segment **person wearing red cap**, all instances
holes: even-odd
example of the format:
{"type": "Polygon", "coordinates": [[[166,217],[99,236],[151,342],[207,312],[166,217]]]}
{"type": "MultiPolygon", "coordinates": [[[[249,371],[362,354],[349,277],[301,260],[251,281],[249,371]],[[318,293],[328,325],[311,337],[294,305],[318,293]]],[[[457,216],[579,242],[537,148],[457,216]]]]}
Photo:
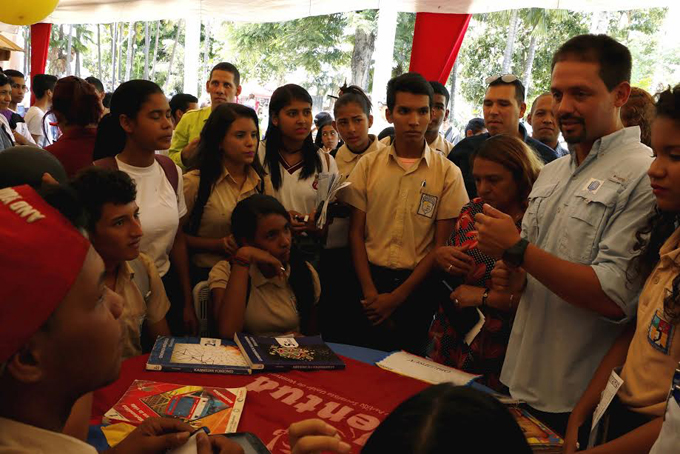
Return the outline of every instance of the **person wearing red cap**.
{"type": "MultiPolygon", "coordinates": [[[[104,284],[104,262],[83,235],[70,224],[68,220],[46,202],[29,185],[0,189],[0,325],[0,453],[24,453],[47,452],[72,453],[96,453],[95,449],[81,441],[60,433],[75,401],[81,396],[116,380],[120,372],[122,336],[119,320],[122,310],[122,299],[104,284]]],[[[185,443],[192,428],[181,421],[157,418],[144,423],[111,452],[125,453],[130,452],[160,453],[185,443]]],[[[223,437],[206,438],[203,434],[198,441],[201,454],[217,449],[221,452],[238,452],[234,445],[223,437]]]]}

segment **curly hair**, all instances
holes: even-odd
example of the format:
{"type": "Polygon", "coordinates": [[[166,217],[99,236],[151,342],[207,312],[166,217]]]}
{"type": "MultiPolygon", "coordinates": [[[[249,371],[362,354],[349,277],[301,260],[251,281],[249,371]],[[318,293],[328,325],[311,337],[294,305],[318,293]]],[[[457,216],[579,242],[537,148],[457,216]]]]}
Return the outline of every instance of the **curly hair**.
{"type": "Polygon", "coordinates": [[[97,223],[101,218],[103,208],[106,203],[111,203],[115,205],[125,205],[136,200],[136,185],[129,175],[122,171],[97,167],[90,167],[80,171],[71,181],[71,186],[76,193],[87,215],[87,231],[95,232],[97,223]]]}
{"type": "MultiPolygon", "coordinates": [[[[675,232],[680,222],[680,213],[662,211],[656,206],[653,215],[649,219],[646,225],[635,233],[636,243],[633,250],[639,252],[631,261],[627,270],[627,278],[629,286],[640,279],[647,279],[660,259],[660,250],[669,237],[675,232]]],[[[658,94],[655,106],[656,116],[673,120],[680,130],[680,84],[658,94]]],[[[663,298],[664,312],[670,323],[677,324],[680,320],[680,271],[673,280],[671,293],[663,298]]]]}
{"type": "Polygon", "coordinates": [[[651,148],[651,125],[654,115],[654,98],[646,91],[637,87],[632,87],[628,101],[622,106],[620,115],[622,122],[626,127],[633,126],[639,126],[641,131],[640,141],[651,148]]]}

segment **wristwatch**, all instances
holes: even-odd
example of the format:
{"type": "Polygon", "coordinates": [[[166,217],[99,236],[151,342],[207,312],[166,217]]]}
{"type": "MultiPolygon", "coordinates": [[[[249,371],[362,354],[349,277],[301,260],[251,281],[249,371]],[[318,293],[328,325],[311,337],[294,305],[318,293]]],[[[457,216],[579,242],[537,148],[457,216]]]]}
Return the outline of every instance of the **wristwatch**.
{"type": "Polygon", "coordinates": [[[506,265],[513,267],[519,267],[523,264],[525,252],[527,247],[529,243],[525,238],[521,238],[518,242],[509,248],[504,251],[502,258],[506,265]]]}

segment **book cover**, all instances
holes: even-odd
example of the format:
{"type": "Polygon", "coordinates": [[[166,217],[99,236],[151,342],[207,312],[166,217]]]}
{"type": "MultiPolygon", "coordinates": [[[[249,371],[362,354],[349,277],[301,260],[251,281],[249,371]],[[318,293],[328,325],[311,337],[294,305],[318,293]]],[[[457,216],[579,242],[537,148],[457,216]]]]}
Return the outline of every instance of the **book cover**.
{"type": "Polygon", "coordinates": [[[242,333],[236,333],[235,340],[246,360],[252,369],[263,370],[284,370],[291,369],[306,370],[329,369],[344,369],[345,365],[339,357],[325,344],[320,336],[284,337],[261,337],[253,336],[242,333]]]}
{"type": "Polygon", "coordinates": [[[185,337],[159,336],[154,345],[146,365],[147,370],[231,374],[251,374],[251,369],[239,349],[233,341],[211,338],[185,337]]]}
{"type": "Polygon", "coordinates": [[[219,434],[236,432],[245,401],[246,393],[246,388],[224,388],[204,386],[191,386],[158,382],[142,380],[135,380],[122,397],[103,417],[105,423],[124,422],[134,425],[139,425],[147,418],[156,416],[178,418],[197,428],[207,426],[212,434],[219,434]]]}
{"type": "Polygon", "coordinates": [[[509,410],[515,418],[526,438],[529,445],[534,452],[551,453],[549,452],[561,453],[564,442],[562,438],[528,412],[520,407],[510,406],[509,410]]]}

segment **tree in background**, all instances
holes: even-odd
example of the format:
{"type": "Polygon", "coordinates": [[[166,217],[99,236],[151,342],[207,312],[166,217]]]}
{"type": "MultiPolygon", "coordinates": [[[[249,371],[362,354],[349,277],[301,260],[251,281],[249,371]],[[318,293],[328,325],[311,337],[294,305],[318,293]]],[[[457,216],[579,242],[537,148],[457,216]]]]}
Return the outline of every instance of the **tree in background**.
{"type": "MultiPolygon", "coordinates": [[[[479,113],[485,89],[484,80],[487,76],[513,71],[528,87],[527,97],[530,102],[538,93],[549,90],[551,57],[558,46],[573,36],[591,31],[609,34],[629,46],[634,57],[632,84],[656,92],[660,81],[675,82],[680,64],[680,43],[668,43],[659,32],[667,9],[657,9],[589,13],[531,8],[515,11],[474,15],[450,78],[452,119],[457,126],[479,113]]],[[[302,80],[319,106],[329,106],[328,94],[337,94],[337,88],[345,82],[358,84],[370,92],[372,81],[372,59],[377,31],[377,10],[364,11],[311,17],[278,23],[238,24],[211,19],[203,22],[201,33],[201,88],[210,68],[219,61],[229,61],[237,65],[243,74],[243,81],[280,85],[291,80],[302,80]]],[[[183,86],[184,20],[90,25],[54,25],[52,32],[47,71],[60,77],[66,75],[70,66],[73,73],[98,76],[109,90],[129,78],[147,77],[161,85],[169,96],[181,92],[183,86]],[[70,36],[71,52],[67,51],[70,36]]],[[[393,76],[408,71],[416,14],[399,12],[395,39],[393,76]]]]}
{"type": "Polygon", "coordinates": [[[365,91],[369,91],[370,70],[372,66],[372,57],[374,52],[377,33],[377,10],[366,10],[350,15],[349,24],[350,29],[355,29],[353,40],[353,49],[351,57],[351,84],[359,86],[365,91]]]}

